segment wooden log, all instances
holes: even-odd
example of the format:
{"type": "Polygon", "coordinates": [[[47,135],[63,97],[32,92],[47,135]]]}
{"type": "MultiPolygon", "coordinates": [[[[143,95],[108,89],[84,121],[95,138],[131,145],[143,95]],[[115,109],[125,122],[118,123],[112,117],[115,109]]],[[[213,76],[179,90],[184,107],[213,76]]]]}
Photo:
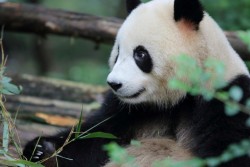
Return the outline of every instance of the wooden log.
{"type": "Polygon", "coordinates": [[[80,103],[102,102],[103,98],[104,95],[108,88],[100,86],[95,86],[81,83],[77,83],[69,81],[62,80],[56,79],[52,79],[41,77],[37,77],[29,75],[11,75],[11,78],[13,78],[13,82],[17,85],[21,85],[23,88],[21,95],[50,99],[80,103]]]}
{"type": "Polygon", "coordinates": [[[248,61],[250,61],[250,52],[247,45],[244,43],[242,41],[238,36],[236,32],[229,32],[225,31],[225,33],[229,41],[232,46],[240,56],[243,60],[248,61]]]}
{"type": "MultiPolygon", "coordinates": [[[[118,30],[122,24],[123,20],[114,18],[107,18],[95,16],[87,14],[71,12],[61,10],[53,9],[49,9],[41,6],[33,5],[22,4],[12,3],[0,3],[0,24],[5,25],[5,29],[8,30],[21,32],[36,33],[41,35],[54,34],[68,36],[79,37],[89,39],[94,41],[98,43],[102,42],[107,43],[113,43],[118,30]]],[[[240,40],[235,32],[226,32],[226,36],[233,47],[240,55],[244,60],[250,61],[250,53],[245,44],[240,40]]]]}
{"type": "Polygon", "coordinates": [[[81,111],[83,114],[83,116],[85,116],[92,111],[96,110],[100,107],[100,103],[94,102],[89,104],[77,103],[65,101],[55,100],[36,97],[17,95],[13,96],[7,96],[6,99],[5,105],[8,110],[8,111],[17,112],[18,110],[18,115],[21,116],[25,116],[33,114],[34,115],[37,113],[44,113],[52,115],[56,115],[69,116],[75,118],[79,118],[81,111]]]}
{"type": "Polygon", "coordinates": [[[87,38],[92,40],[98,43],[101,42],[113,42],[115,36],[119,27],[121,26],[122,20],[113,18],[106,18],[85,14],[71,12],[55,9],[49,9],[41,6],[35,5],[22,4],[14,3],[0,3],[0,24],[5,25],[5,29],[8,30],[36,33],[40,35],[45,35],[49,33],[61,35],[65,35],[70,36],[87,38]]]}
{"type": "Polygon", "coordinates": [[[18,115],[21,116],[25,116],[29,115],[32,117],[37,113],[43,113],[53,115],[68,116],[74,118],[79,118],[81,111],[84,117],[90,112],[98,109],[103,101],[104,96],[107,91],[107,88],[100,86],[95,86],[67,81],[62,80],[45,78],[41,77],[36,77],[29,75],[10,75],[16,85],[22,85],[23,89],[20,95],[10,96],[6,96],[6,106],[8,110],[13,112],[20,111],[18,115]]]}

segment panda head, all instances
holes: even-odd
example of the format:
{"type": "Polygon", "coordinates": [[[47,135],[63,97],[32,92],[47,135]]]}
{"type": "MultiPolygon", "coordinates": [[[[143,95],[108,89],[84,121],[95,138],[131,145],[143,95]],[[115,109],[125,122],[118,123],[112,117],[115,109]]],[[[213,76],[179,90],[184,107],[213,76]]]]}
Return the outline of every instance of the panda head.
{"type": "MultiPolygon", "coordinates": [[[[112,50],[109,62],[111,70],[107,80],[113,91],[123,102],[131,104],[146,103],[156,103],[159,105],[171,105],[175,104],[187,94],[183,92],[169,89],[167,85],[169,79],[175,75],[176,68],[173,62],[173,56],[177,56],[181,54],[186,54],[193,57],[200,63],[210,55],[217,56],[219,60],[224,60],[222,55],[227,54],[231,55],[236,53],[231,49],[222,32],[216,24],[203,10],[202,6],[198,0],[153,0],[147,3],[142,3],[138,0],[127,0],[127,7],[129,15],[118,32],[116,40],[112,50]]],[[[237,66],[243,63],[236,57],[238,63],[237,66]]],[[[233,72],[228,78],[239,73],[233,72]]],[[[225,57],[228,65],[229,59],[225,57]]],[[[233,57],[235,63],[235,54],[233,57]]],[[[242,72],[241,68],[239,71],[242,72]]]]}

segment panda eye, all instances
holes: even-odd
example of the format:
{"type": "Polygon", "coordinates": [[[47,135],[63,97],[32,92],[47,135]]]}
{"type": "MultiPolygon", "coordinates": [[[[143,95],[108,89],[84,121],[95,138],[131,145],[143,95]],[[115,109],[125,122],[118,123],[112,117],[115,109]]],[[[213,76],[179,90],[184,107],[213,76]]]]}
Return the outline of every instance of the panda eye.
{"type": "Polygon", "coordinates": [[[143,61],[143,59],[146,59],[147,54],[148,53],[143,50],[140,51],[136,52],[135,51],[134,58],[138,61],[143,61]]]}
{"type": "Polygon", "coordinates": [[[153,64],[152,65],[152,60],[150,55],[148,51],[142,46],[138,46],[134,51],[134,52],[133,56],[135,61],[137,65],[143,72],[147,73],[151,72],[153,64]]]}

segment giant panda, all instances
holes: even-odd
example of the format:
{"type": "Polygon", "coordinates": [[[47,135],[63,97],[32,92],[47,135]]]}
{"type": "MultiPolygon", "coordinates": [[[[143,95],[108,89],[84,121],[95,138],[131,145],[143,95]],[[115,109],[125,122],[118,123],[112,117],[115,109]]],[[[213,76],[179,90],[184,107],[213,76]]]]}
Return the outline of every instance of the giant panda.
{"type": "MultiPolygon", "coordinates": [[[[237,53],[233,50],[222,31],[212,18],[206,13],[198,0],[153,0],[144,4],[137,0],[127,0],[127,7],[129,14],[119,30],[109,60],[110,72],[106,80],[112,90],[108,93],[100,110],[90,115],[82,125],[81,132],[92,129],[88,132],[106,132],[117,136],[116,142],[127,149],[135,158],[138,166],[144,167],[151,166],[153,161],[171,157],[177,160],[185,160],[194,157],[205,158],[219,156],[231,144],[250,137],[250,129],[244,125],[249,116],[241,112],[234,116],[229,117],[225,115],[223,103],[215,99],[208,101],[201,96],[193,96],[186,92],[169,89],[167,83],[175,74],[177,70],[176,65],[172,62],[172,58],[183,53],[191,56],[201,64],[210,56],[226,64],[224,78],[228,85],[220,90],[228,91],[233,86],[239,86],[243,91],[243,97],[240,101],[243,105],[250,96],[250,83],[249,72],[237,53]],[[136,147],[129,145],[132,139],[141,141],[141,147],[136,147]]],[[[114,140],[112,139],[91,138],[91,139],[77,140],[64,147],[58,156],[51,158],[43,163],[47,167],[97,167],[102,166],[111,167],[116,165],[109,162],[108,157],[102,146],[114,140]]],[[[35,162],[51,156],[55,151],[62,146],[67,139],[70,130],[51,136],[44,136],[27,143],[23,152],[25,157],[35,162]]],[[[249,156],[243,156],[219,165],[223,167],[250,167],[250,160],[249,156]]]]}

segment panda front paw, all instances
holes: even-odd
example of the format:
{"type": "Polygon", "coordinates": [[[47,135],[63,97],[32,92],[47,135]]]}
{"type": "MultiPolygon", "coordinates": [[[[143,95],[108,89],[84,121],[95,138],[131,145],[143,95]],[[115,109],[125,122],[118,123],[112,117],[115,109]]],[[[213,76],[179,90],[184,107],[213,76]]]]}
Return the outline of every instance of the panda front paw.
{"type": "Polygon", "coordinates": [[[23,154],[27,159],[28,160],[35,162],[40,161],[51,156],[56,150],[55,148],[55,144],[51,141],[45,138],[39,138],[39,137],[27,143],[24,149],[23,154]]]}

